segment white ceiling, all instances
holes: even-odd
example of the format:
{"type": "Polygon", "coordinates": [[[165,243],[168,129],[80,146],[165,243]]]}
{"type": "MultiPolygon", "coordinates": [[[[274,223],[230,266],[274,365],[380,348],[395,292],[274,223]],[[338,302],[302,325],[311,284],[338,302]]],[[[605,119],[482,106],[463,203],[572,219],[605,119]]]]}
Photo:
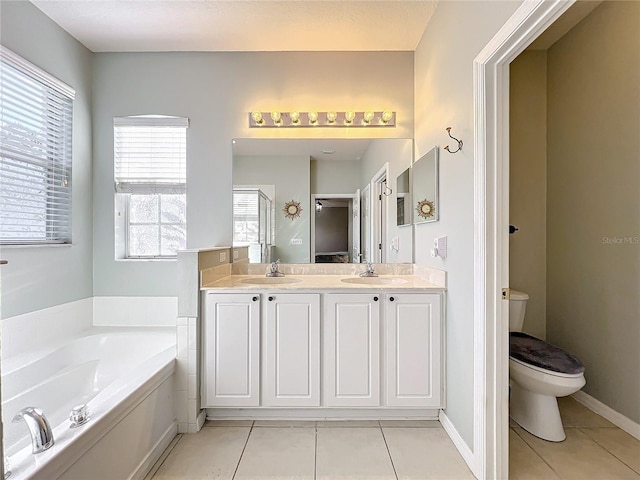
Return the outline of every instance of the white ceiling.
{"type": "Polygon", "coordinates": [[[222,0],[31,0],[34,5],[93,52],[174,51],[414,51],[436,6],[437,1],[419,0],[222,0]]]}

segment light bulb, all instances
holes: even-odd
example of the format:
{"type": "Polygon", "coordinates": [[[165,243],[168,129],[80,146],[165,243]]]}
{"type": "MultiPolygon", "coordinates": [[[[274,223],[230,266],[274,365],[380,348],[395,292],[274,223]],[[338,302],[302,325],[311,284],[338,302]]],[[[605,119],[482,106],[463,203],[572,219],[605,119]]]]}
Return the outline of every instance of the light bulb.
{"type": "Polygon", "coordinates": [[[363,118],[364,123],[368,124],[373,120],[375,115],[374,112],[370,111],[368,111],[364,113],[363,118]]]}
{"type": "Polygon", "coordinates": [[[327,120],[329,123],[333,123],[336,121],[337,117],[337,113],[335,112],[327,112],[327,120]]]}
{"type": "Polygon", "coordinates": [[[290,116],[292,124],[296,124],[296,126],[299,122],[300,115],[299,112],[290,112],[290,116]]]}
{"type": "Polygon", "coordinates": [[[251,117],[254,122],[259,125],[263,124],[264,121],[263,118],[262,114],[263,113],[255,111],[257,112],[252,112],[251,117]]]}
{"type": "Polygon", "coordinates": [[[316,124],[318,119],[318,113],[314,111],[312,112],[308,112],[308,117],[310,125],[311,124],[316,124]]]}
{"type": "Polygon", "coordinates": [[[388,123],[393,117],[393,112],[389,110],[386,110],[382,112],[382,114],[381,119],[384,124],[388,123]]]}
{"type": "Polygon", "coordinates": [[[346,113],[345,111],[345,123],[350,124],[352,123],[355,118],[355,112],[351,111],[347,111],[346,113]]]}
{"type": "Polygon", "coordinates": [[[280,124],[281,122],[281,114],[280,112],[274,111],[275,112],[271,112],[270,116],[274,123],[276,124],[280,124]]]}

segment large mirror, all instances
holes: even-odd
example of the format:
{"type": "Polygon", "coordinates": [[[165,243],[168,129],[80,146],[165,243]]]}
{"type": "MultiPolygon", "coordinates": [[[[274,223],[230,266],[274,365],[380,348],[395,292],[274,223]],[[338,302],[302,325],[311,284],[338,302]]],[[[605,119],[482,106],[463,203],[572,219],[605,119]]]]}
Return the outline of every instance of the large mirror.
{"type": "Polygon", "coordinates": [[[410,225],[397,226],[397,178],[410,167],[413,157],[413,139],[234,139],[233,144],[233,242],[235,259],[255,263],[269,263],[279,259],[282,263],[357,263],[370,261],[376,263],[413,263],[412,229],[410,225]]]}
{"type": "Polygon", "coordinates": [[[438,186],[438,148],[434,147],[414,163],[413,168],[413,202],[414,208],[413,213],[414,223],[420,223],[437,221],[439,217],[438,186]]]}

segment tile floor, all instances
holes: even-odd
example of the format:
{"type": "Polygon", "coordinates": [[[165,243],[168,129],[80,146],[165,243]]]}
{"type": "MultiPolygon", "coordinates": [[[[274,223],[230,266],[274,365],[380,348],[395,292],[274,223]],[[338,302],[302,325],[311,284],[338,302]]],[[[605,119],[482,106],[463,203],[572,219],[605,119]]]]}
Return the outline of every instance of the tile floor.
{"type": "Polygon", "coordinates": [[[155,480],[198,479],[232,479],[236,480],[257,479],[373,479],[377,480],[418,479],[474,479],[472,474],[438,421],[351,421],[347,422],[325,421],[312,422],[260,421],[210,421],[198,434],[178,435],[146,478],[155,480]]]}
{"type": "Polygon", "coordinates": [[[557,443],[544,441],[530,434],[511,421],[510,426],[509,446],[510,450],[509,475],[511,480],[529,479],[604,480],[627,479],[640,479],[640,442],[633,437],[570,397],[559,398],[559,405],[567,440],[557,443]]]}
{"type": "MultiPolygon", "coordinates": [[[[199,434],[177,436],[148,475],[147,480],[244,479],[405,479],[470,479],[474,478],[438,421],[352,421],[348,422],[260,421],[214,421],[207,422],[199,434]]],[[[511,479],[557,480],[589,480],[640,479],[640,442],[569,396],[559,401],[567,438],[563,443],[553,443],[538,439],[511,422],[509,443],[510,453],[509,475],[511,479]]]]}

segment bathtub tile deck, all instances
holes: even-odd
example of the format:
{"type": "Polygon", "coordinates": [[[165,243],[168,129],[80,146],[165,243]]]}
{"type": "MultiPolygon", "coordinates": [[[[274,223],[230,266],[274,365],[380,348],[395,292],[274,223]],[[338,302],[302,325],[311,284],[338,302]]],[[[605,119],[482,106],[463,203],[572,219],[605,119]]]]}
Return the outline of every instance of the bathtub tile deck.
{"type": "MultiPolygon", "coordinates": [[[[207,421],[199,434],[178,435],[149,474],[146,480],[245,479],[338,479],[342,478],[379,479],[461,479],[473,477],[448,437],[438,422],[362,421],[347,422],[233,421],[207,421]]],[[[535,480],[608,479],[640,479],[640,442],[569,397],[559,403],[568,439],[561,443],[546,442],[531,435],[510,421],[510,478],[535,480]]]]}

